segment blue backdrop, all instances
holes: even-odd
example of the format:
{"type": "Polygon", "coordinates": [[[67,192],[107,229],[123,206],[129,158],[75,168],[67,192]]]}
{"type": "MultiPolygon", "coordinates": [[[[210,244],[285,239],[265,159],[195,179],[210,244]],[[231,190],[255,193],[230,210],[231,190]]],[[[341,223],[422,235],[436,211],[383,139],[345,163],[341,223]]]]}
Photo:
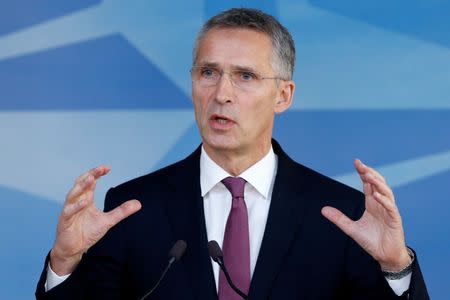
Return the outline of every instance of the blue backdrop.
{"type": "Polygon", "coordinates": [[[0,197],[1,201],[0,294],[5,299],[31,299],[45,255],[52,246],[57,218],[63,200],[75,177],[91,167],[105,162],[114,169],[98,186],[96,201],[101,207],[106,188],[166,165],[185,156],[199,144],[190,96],[190,79],[191,51],[195,34],[206,19],[220,10],[236,6],[258,7],[274,15],[293,33],[298,53],[295,77],[297,88],[293,108],[276,119],[275,136],[296,160],[350,185],[361,188],[351,161],[357,157],[378,168],[393,187],[403,217],[408,243],[417,250],[432,299],[446,299],[450,293],[448,282],[450,262],[450,88],[450,2],[442,0],[369,0],[365,1],[333,0],[214,1],[82,0],[48,0],[34,1],[16,0],[0,2],[0,197]]]}

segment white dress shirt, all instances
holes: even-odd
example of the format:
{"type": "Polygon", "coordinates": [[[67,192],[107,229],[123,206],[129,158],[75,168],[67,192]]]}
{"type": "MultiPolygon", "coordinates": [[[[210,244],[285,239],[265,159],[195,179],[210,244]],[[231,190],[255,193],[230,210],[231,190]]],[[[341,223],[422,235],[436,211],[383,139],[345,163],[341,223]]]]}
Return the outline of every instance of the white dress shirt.
{"type": "MultiPolygon", "coordinates": [[[[246,204],[248,212],[250,252],[250,276],[252,277],[259,252],[267,220],[277,168],[277,157],[271,147],[269,152],[259,161],[243,172],[239,176],[247,181],[244,190],[244,200],[246,204]]],[[[223,240],[227,219],[231,209],[232,196],[228,189],[220,181],[231,175],[224,170],[209,157],[202,147],[200,162],[200,177],[201,193],[204,200],[204,210],[208,241],[215,240],[222,249],[223,240]]],[[[397,295],[401,295],[409,288],[411,277],[411,273],[404,278],[396,280],[387,280],[389,285],[397,295]]],[[[219,265],[211,260],[215,278],[216,288],[218,291],[219,271],[219,265]]]]}
{"type": "MultiPolygon", "coordinates": [[[[255,164],[238,176],[247,181],[244,190],[244,198],[248,212],[250,255],[250,276],[252,277],[262,240],[265,228],[270,205],[275,176],[277,168],[277,159],[271,147],[268,154],[255,164]]],[[[208,241],[216,240],[220,247],[222,248],[224,233],[228,216],[231,210],[232,199],[231,194],[221,181],[227,177],[232,176],[224,170],[212,160],[202,148],[200,160],[200,183],[204,206],[205,219],[208,241]]],[[[215,278],[216,288],[218,288],[219,272],[219,266],[211,260],[215,278]]]]}
{"type": "MultiPolygon", "coordinates": [[[[244,199],[248,210],[250,253],[250,276],[252,277],[258,256],[265,228],[271,200],[274,182],[277,169],[277,157],[271,147],[269,152],[259,161],[239,175],[247,181],[244,190],[244,199]]],[[[202,146],[200,161],[200,180],[201,192],[204,202],[204,214],[207,233],[208,241],[215,240],[222,247],[223,240],[226,224],[231,207],[232,198],[231,194],[228,190],[220,181],[231,175],[214,162],[207,154],[202,146]]],[[[397,295],[403,294],[409,287],[411,278],[411,274],[401,279],[395,280],[386,280],[390,286],[397,295]]],[[[46,292],[61,283],[71,274],[59,276],[52,271],[49,264],[47,268],[47,278],[45,286],[46,292]]],[[[211,260],[214,273],[216,288],[218,291],[219,271],[219,266],[211,260]]]]}

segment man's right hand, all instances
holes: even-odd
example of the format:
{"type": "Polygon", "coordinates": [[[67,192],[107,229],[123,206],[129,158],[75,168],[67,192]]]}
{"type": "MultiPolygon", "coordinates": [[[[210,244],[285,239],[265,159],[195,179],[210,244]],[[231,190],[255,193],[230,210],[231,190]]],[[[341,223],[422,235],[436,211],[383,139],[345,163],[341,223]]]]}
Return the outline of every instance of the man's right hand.
{"type": "Polygon", "coordinates": [[[141,209],[141,203],[137,200],[130,200],[120,205],[110,212],[104,213],[95,206],[94,197],[94,192],[97,180],[109,172],[111,168],[104,166],[99,166],[82,175],[76,180],[74,185],[67,195],[62,211],[59,217],[55,242],[50,254],[50,265],[53,271],[60,276],[72,273],[80,261],[83,254],[85,252],[106,234],[109,229],[125,218],[141,209]]]}

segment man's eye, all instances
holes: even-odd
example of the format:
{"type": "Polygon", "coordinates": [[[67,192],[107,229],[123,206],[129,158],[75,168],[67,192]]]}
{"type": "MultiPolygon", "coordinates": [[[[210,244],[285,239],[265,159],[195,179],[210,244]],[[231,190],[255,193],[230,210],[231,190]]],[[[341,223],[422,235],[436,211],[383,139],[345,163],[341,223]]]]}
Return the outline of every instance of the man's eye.
{"type": "Polygon", "coordinates": [[[239,78],[242,80],[246,81],[250,81],[254,79],[256,79],[256,75],[254,73],[246,71],[242,71],[244,72],[240,72],[240,74],[239,78]]]}
{"type": "Polygon", "coordinates": [[[202,69],[201,72],[202,77],[206,77],[206,78],[210,77],[214,77],[217,72],[213,69],[202,69]]]}

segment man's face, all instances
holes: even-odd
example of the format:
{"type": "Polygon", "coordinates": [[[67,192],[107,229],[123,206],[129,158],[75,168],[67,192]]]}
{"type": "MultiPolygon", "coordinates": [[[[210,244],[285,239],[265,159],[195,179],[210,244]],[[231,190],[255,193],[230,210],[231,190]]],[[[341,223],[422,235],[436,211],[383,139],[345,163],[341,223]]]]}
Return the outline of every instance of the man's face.
{"type": "Polygon", "coordinates": [[[216,84],[208,85],[202,84],[193,77],[192,88],[192,98],[194,103],[196,120],[200,131],[205,149],[210,153],[222,153],[226,151],[240,155],[254,155],[259,156],[265,153],[270,145],[274,118],[275,113],[285,110],[290,104],[290,94],[288,103],[280,104],[280,100],[286,97],[284,81],[278,84],[276,79],[266,79],[258,80],[257,88],[246,89],[238,84],[233,84],[230,74],[234,74],[235,83],[239,81],[245,85],[245,81],[250,78],[251,73],[259,74],[263,77],[278,77],[271,65],[272,55],[272,46],[270,38],[266,34],[248,29],[212,29],[204,37],[199,44],[195,66],[202,66],[196,71],[201,73],[203,78],[211,76],[211,69],[225,72],[216,84]]]}

